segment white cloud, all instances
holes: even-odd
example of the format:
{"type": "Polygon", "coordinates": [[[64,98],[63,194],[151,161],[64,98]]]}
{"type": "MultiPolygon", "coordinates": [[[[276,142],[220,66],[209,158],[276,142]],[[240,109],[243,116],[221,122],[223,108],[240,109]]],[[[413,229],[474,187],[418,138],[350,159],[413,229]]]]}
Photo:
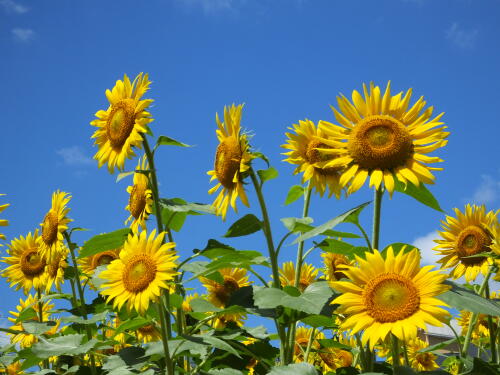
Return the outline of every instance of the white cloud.
{"type": "Polygon", "coordinates": [[[500,196],[500,181],[495,179],[489,175],[481,175],[481,183],[475,191],[472,198],[467,199],[467,202],[478,204],[490,204],[496,201],[500,196]]]}
{"type": "Polygon", "coordinates": [[[63,158],[64,164],[72,166],[81,166],[85,165],[94,164],[91,158],[84,154],[83,150],[78,146],[73,146],[71,147],[63,148],[55,152],[63,158]]]}
{"type": "Polygon", "coordinates": [[[223,10],[232,10],[236,3],[242,2],[239,0],[178,0],[181,2],[191,7],[198,7],[202,8],[205,13],[211,13],[223,10]]]}
{"type": "Polygon", "coordinates": [[[477,37],[478,33],[477,29],[466,30],[460,27],[460,25],[455,21],[446,31],[446,38],[454,44],[459,47],[463,49],[469,49],[474,47],[477,37]]]}
{"type": "Polygon", "coordinates": [[[5,10],[9,13],[14,13],[21,14],[25,13],[30,9],[27,7],[17,3],[12,0],[0,0],[0,5],[4,7],[5,10]]]}
{"type": "Polygon", "coordinates": [[[420,249],[422,260],[422,264],[426,265],[433,264],[437,264],[437,260],[439,260],[441,256],[435,250],[431,250],[437,245],[433,240],[435,239],[439,239],[440,237],[437,231],[433,231],[423,236],[417,237],[412,243],[412,245],[420,249]]]}
{"type": "Polygon", "coordinates": [[[11,30],[15,40],[22,42],[27,42],[33,39],[35,35],[35,33],[32,29],[20,28],[15,28],[11,30]]]}

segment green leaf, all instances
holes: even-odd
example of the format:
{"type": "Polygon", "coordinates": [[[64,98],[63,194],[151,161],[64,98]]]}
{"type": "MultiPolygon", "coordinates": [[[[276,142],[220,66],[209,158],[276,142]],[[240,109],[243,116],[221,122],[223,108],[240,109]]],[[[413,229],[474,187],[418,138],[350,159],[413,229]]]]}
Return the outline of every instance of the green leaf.
{"type": "Polygon", "coordinates": [[[125,242],[130,231],[128,227],[111,232],[97,235],[85,242],[80,252],[78,257],[82,258],[94,255],[102,252],[108,250],[116,249],[121,247],[125,242]]]}
{"type": "Polygon", "coordinates": [[[170,306],[171,306],[174,308],[178,308],[182,306],[183,301],[183,297],[178,294],[174,294],[176,293],[172,294],[169,294],[168,297],[170,302],[170,306]]]}
{"type": "Polygon", "coordinates": [[[23,330],[31,334],[36,335],[40,335],[48,331],[54,326],[56,325],[56,322],[52,321],[50,321],[42,323],[32,320],[34,321],[26,321],[22,323],[23,330]]]}
{"type": "Polygon", "coordinates": [[[261,183],[261,185],[265,182],[267,181],[278,177],[278,171],[273,167],[269,167],[268,169],[262,170],[258,170],[257,173],[259,175],[261,183]]]}
{"type": "Polygon", "coordinates": [[[445,280],[445,284],[451,285],[452,289],[437,297],[452,307],[459,310],[463,310],[495,316],[500,316],[500,304],[482,297],[473,291],[462,287],[451,281],[445,280]]]}
{"type": "Polygon", "coordinates": [[[315,227],[313,227],[309,225],[313,222],[313,218],[309,217],[298,218],[294,217],[286,217],[288,218],[284,218],[280,219],[284,225],[289,231],[294,233],[297,232],[306,232],[315,227]]]}
{"type": "Polygon", "coordinates": [[[395,178],[395,190],[410,196],[420,202],[440,212],[444,212],[436,199],[430,191],[426,187],[422,182],[418,187],[408,181],[406,185],[395,178]]]}
{"type": "Polygon", "coordinates": [[[199,212],[203,213],[214,214],[215,212],[212,206],[210,205],[198,203],[193,203],[187,202],[180,198],[171,198],[173,199],[160,198],[160,206],[174,212],[187,212],[191,214],[194,212],[199,212]]]}
{"type": "Polygon", "coordinates": [[[322,347],[327,348],[336,348],[350,351],[352,349],[349,345],[343,344],[336,340],[332,339],[318,339],[320,340],[316,340],[321,344],[322,347]]]}
{"type": "Polygon", "coordinates": [[[292,364],[285,366],[281,366],[273,367],[271,371],[266,374],[269,375],[317,375],[318,373],[314,366],[308,363],[301,362],[303,363],[292,364]]]}
{"type": "Polygon", "coordinates": [[[137,330],[137,329],[146,325],[151,324],[151,320],[139,316],[121,323],[115,331],[113,335],[114,336],[127,330],[131,330],[132,331],[137,330]]]}
{"type": "Polygon", "coordinates": [[[285,286],[284,288],[283,286],[283,291],[289,295],[295,297],[299,297],[301,294],[300,290],[297,288],[293,286],[285,286]]]}
{"type": "Polygon", "coordinates": [[[37,315],[36,311],[31,307],[29,307],[22,310],[19,315],[15,322],[16,323],[23,322],[30,319],[37,318],[37,315]]]}
{"type": "Polygon", "coordinates": [[[359,255],[357,256],[363,257],[365,253],[369,249],[366,247],[357,247],[343,241],[338,240],[334,239],[325,239],[318,245],[323,251],[349,256],[350,258],[354,258],[354,255],[359,255]]]}
{"type": "Polygon", "coordinates": [[[259,152],[254,152],[250,153],[256,158],[259,158],[266,162],[267,166],[270,167],[270,163],[269,160],[263,153],[259,152]]]}
{"type": "Polygon", "coordinates": [[[105,311],[97,314],[94,314],[91,318],[87,319],[83,319],[82,317],[74,316],[61,317],[60,320],[64,323],[74,323],[86,325],[94,324],[100,321],[105,320],[109,312],[105,311]]]}
{"type": "Polygon", "coordinates": [[[205,334],[206,335],[181,335],[186,339],[193,342],[202,343],[230,353],[240,358],[241,358],[240,354],[230,345],[224,341],[216,337],[205,334]]]}
{"type": "Polygon", "coordinates": [[[300,320],[305,324],[315,328],[321,327],[325,327],[326,328],[335,326],[335,322],[333,318],[321,315],[315,314],[314,315],[310,315],[300,320]]]}
{"type": "Polygon", "coordinates": [[[33,354],[38,357],[44,359],[52,356],[69,355],[76,355],[86,353],[96,345],[98,341],[94,339],[84,343],[82,341],[85,335],[83,334],[76,334],[72,335],[67,335],[45,340],[46,339],[40,338],[40,342],[34,344],[32,347],[33,354]]]}
{"type": "Polygon", "coordinates": [[[353,222],[350,220],[357,220],[359,214],[363,208],[367,206],[371,202],[366,202],[338,216],[315,228],[303,234],[296,239],[293,243],[294,244],[304,241],[335,227],[337,225],[348,220],[348,222],[353,222]]]}
{"type": "Polygon", "coordinates": [[[453,338],[448,340],[429,346],[419,350],[419,352],[431,352],[439,350],[444,348],[456,342],[456,338],[453,338]]]}
{"type": "Polygon", "coordinates": [[[288,205],[296,201],[301,197],[303,196],[305,192],[305,188],[303,186],[299,185],[293,185],[289,190],[286,198],[285,201],[284,205],[288,205]]]}
{"type": "Polygon", "coordinates": [[[227,232],[223,237],[238,237],[248,235],[256,232],[262,229],[262,223],[255,215],[251,214],[247,214],[233,223],[227,232]]]}
{"type": "Polygon", "coordinates": [[[214,312],[221,311],[222,309],[215,306],[207,300],[202,298],[195,298],[190,301],[190,305],[193,312],[214,312]]]}
{"type": "Polygon", "coordinates": [[[189,147],[193,147],[191,146],[186,144],[178,141],[174,139],[167,136],[159,136],[156,144],[155,149],[160,146],[170,146],[189,147]]]}
{"type": "Polygon", "coordinates": [[[221,256],[233,253],[236,249],[228,245],[222,243],[214,239],[209,239],[205,248],[202,250],[194,249],[202,255],[210,259],[215,259],[221,256]]]}
{"type": "Polygon", "coordinates": [[[243,372],[230,368],[225,368],[221,369],[213,369],[208,371],[208,374],[213,375],[243,375],[243,372]]]}

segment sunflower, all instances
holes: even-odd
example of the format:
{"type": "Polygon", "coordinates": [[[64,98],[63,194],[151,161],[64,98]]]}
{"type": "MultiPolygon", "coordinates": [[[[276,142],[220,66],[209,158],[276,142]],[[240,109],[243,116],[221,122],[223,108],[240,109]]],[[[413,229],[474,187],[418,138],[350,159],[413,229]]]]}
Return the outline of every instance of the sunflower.
{"type": "Polygon", "coordinates": [[[213,328],[218,329],[224,329],[229,324],[234,325],[241,328],[244,324],[244,320],[246,320],[247,316],[246,312],[240,311],[235,311],[233,312],[225,312],[217,315],[217,317],[211,321],[213,328]]]}
{"type": "Polygon", "coordinates": [[[39,239],[39,251],[41,255],[46,261],[48,263],[52,262],[58,255],[64,251],[64,238],[63,233],[68,229],[68,225],[72,220],[67,217],[67,215],[70,209],[66,207],[72,197],[67,193],[58,190],[52,194],[52,203],[51,208],[47,213],[41,225],[42,229],[42,233],[39,239]]]}
{"type": "Polygon", "coordinates": [[[402,98],[402,92],[396,95],[391,95],[389,82],[383,96],[379,87],[370,83],[370,91],[363,85],[365,99],[354,89],[352,96],[353,105],[343,94],[337,98],[340,111],[332,107],[336,119],[340,126],[320,120],[319,127],[328,137],[317,137],[319,141],[330,147],[319,150],[327,156],[333,154],[336,158],[325,164],[325,167],[346,168],[340,178],[340,185],[345,188],[351,180],[348,193],[356,192],[370,175],[370,185],[378,189],[383,182],[386,189],[392,194],[395,188],[395,180],[405,183],[409,181],[418,187],[421,183],[432,184],[435,178],[430,170],[442,170],[425,164],[441,162],[441,158],[428,156],[427,154],[446,145],[449,133],[444,131],[446,127],[439,121],[443,113],[431,119],[433,107],[425,109],[426,103],[422,97],[409,109],[412,89],[409,89],[402,98]]]}
{"type": "MultiPolygon", "coordinates": [[[[0,219],[0,226],[6,226],[9,224],[8,220],[2,219],[0,219]]],[[[0,213],[4,211],[6,208],[10,206],[10,204],[2,204],[4,205],[0,205],[0,213]]],[[[5,240],[6,238],[4,234],[0,233],[0,239],[1,239],[5,240]]],[[[0,194],[0,196],[6,195],[4,194],[0,194]]]]}
{"type": "MultiPolygon", "coordinates": [[[[303,263],[301,268],[299,284],[298,288],[303,291],[311,284],[315,281],[318,273],[318,269],[311,265],[306,263],[303,263]]],[[[295,268],[294,263],[291,261],[283,263],[282,268],[279,270],[280,274],[280,282],[282,286],[295,286],[295,268]]]]}
{"type": "Polygon", "coordinates": [[[68,268],[67,258],[69,251],[67,247],[63,246],[62,252],[49,263],[48,263],[46,267],[47,277],[47,282],[45,290],[46,294],[50,292],[53,286],[59,291],[61,291],[61,286],[64,282],[64,271],[67,266],[68,268]]]}
{"type": "MultiPolygon", "coordinates": [[[[36,298],[29,294],[25,300],[20,299],[20,303],[16,308],[17,312],[11,310],[10,314],[14,317],[8,317],[8,320],[14,323],[14,325],[8,328],[12,331],[20,331],[18,334],[8,333],[11,337],[11,343],[18,343],[23,348],[30,347],[39,340],[37,338],[34,334],[23,333],[24,329],[22,322],[15,323],[23,309],[30,307],[36,312],[36,316],[31,317],[31,320],[40,321],[40,304],[36,298]]],[[[51,316],[54,305],[47,302],[41,303],[42,318],[44,323],[50,321],[49,317],[51,316]]],[[[43,334],[52,335],[56,333],[61,322],[57,320],[55,325],[54,325],[47,331],[43,334]]]]}
{"type": "Polygon", "coordinates": [[[171,242],[163,244],[165,232],[159,233],[157,237],[154,229],[147,238],[146,230],[137,235],[129,234],[118,259],[113,260],[100,275],[101,279],[106,280],[102,287],[101,294],[107,296],[107,301],[113,300],[113,307],[120,309],[126,304],[128,311],[134,309],[142,316],[148,308],[150,301],[155,300],[160,296],[161,290],[169,287],[167,283],[173,280],[177,274],[175,261],[178,257],[173,249],[176,243],[171,242]]]}
{"type": "MultiPolygon", "coordinates": [[[[474,327],[472,331],[472,340],[475,344],[479,344],[482,339],[489,339],[490,335],[488,320],[488,315],[484,314],[478,314],[478,316],[474,327]]],[[[469,311],[460,311],[460,315],[457,319],[458,324],[462,329],[462,334],[464,337],[466,333],[470,324],[471,314],[469,311]]],[[[497,327],[498,329],[495,317],[493,323],[496,329],[497,327]]]]}
{"type": "Polygon", "coordinates": [[[412,368],[418,371],[431,371],[440,367],[436,363],[437,356],[431,352],[424,352],[420,350],[427,348],[428,344],[419,338],[415,338],[407,344],[408,356],[409,361],[412,368]]]}
{"type": "Polygon", "coordinates": [[[137,337],[140,342],[147,343],[151,342],[158,341],[161,339],[161,334],[160,332],[154,324],[148,324],[146,325],[141,327],[137,329],[137,337]]]}
{"type": "Polygon", "coordinates": [[[2,276],[6,277],[11,287],[15,286],[16,291],[22,288],[26,295],[33,287],[37,292],[45,288],[47,275],[46,270],[46,263],[39,253],[38,248],[39,238],[38,229],[32,235],[31,231],[26,237],[21,236],[17,239],[12,240],[11,244],[7,248],[8,257],[3,258],[3,262],[11,265],[3,271],[2,276]]]}
{"type": "Polygon", "coordinates": [[[233,104],[232,106],[224,108],[224,123],[221,123],[216,113],[216,121],[218,128],[216,132],[219,143],[216,152],[214,166],[214,170],[208,171],[207,174],[212,177],[210,181],[217,179],[218,184],[209,190],[209,194],[213,194],[222,188],[212,205],[215,210],[217,215],[221,215],[224,221],[225,220],[229,204],[237,213],[236,200],[239,196],[244,205],[249,206],[248,200],[243,185],[244,173],[248,171],[250,167],[250,163],[253,157],[249,150],[249,145],[246,134],[241,134],[241,128],[240,124],[243,106],[242,104],[237,106],[233,104]]]}
{"type": "Polygon", "coordinates": [[[322,197],[328,187],[329,193],[329,198],[333,194],[340,199],[341,187],[339,183],[342,167],[324,167],[329,161],[335,158],[335,154],[324,154],[319,152],[317,148],[330,148],[329,146],[318,141],[317,137],[326,138],[328,137],[322,130],[318,129],[314,123],[310,120],[299,121],[299,124],[293,124],[293,128],[288,128],[294,133],[286,133],[288,138],[286,144],[280,147],[291,150],[283,154],[288,157],[283,160],[297,166],[293,174],[303,172],[302,183],[309,181],[311,185],[322,197]]]}
{"type": "Polygon", "coordinates": [[[449,313],[438,305],[446,305],[435,297],[450,288],[442,283],[447,277],[436,271],[432,271],[433,265],[420,268],[420,256],[417,248],[404,254],[402,250],[395,256],[393,249],[389,246],[385,260],[377,249],[373,253],[365,252],[366,260],[356,256],[359,267],[348,266],[344,272],[351,281],[339,281],[331,282],[332,287],[344,294],[332,300],[332,304],[340,304],[338,311],[348,316],[341,324],[341,330],[351,330],[351,335],[364,330],[362,337],[363,345],[369,342],[371,349],[380,341],[385,339],[390,332],[403,341],[416,337],[417,328],[425,329],[427,324],[442,326],[442,322],[449,317],[449,313]]]}
{"type": "MultiPolygon", "coordinates": [[[[80,264],[83,275],[81,275],[83,280],[88,279],[89,281],[94,274],[97,267],[104,265],[110,264],[113,260],[118,259],[120,254],[121,248],[115,249],[103,251],[99,253],[86,257],[78,259],[80,264]]],[[[95,288],[90,281],[91,288],[95,289],[95,288]]]]}
{"type": "Polygon", "coordinates": [[[498,231],[499,224],[497,216],[500,210],[496,212],[490,211],[487,214],[485,207],[467,204],[463,214],[459,209],[455,208],[456,218],[450,216],[446,216],[446,221],[442,221],[442,227],[443,231],[439,232],[442,238],[434,241],[438,244],[434,249],[440,253],[443,257],[437,262],[441,264],[441,268],[452,268],[450,275],[455,279],[459,278],[465,275],[467,282],[474,281],[480,272],[484,275],[488,274],[488,269],[491,262],[487,256],[472,256],[486,252],[490,252],[493,238],[492,233],[498,231]]]}
{"type": "Polygon", "coordinates": [[[186,313],[192,312],[193,311],[190,304],[193,299],[200,298],[199,294],[197,293],[193,293],[195,294],[188,295],[185,297],[182,303],[182,307],[181,305],[182,310],[186,313]]]}
{"type": "Polygon", "coordinates": [[[318,340],[326,338],[323,333],[318,331],[312,332],[313,328],[307,328],[302,326],[297,328],[295,337],[294,354],[294,362],[303,362],[305,353],[307,349],[311,335],[313,333],[312,340],[311,347],[307,362],[312,364],[316,362],[320,362],[316,352],[320,349],[320,344],[318,340]]]}
{"type": "Polygon", "coordinates": [[[251,285],[250,284],[247,274],[247,270],[243,268],[224,268],[219,270],[219,272],[222,276],[223,280],[222,284],[214,280],[202,277],[199,279],[207,289],[208,293],[208,300],[217,307],[222,308],[226,307],[231,297],[236,291],[242,287],[251,285]]]}
{"type": "Polygon", "coordinates": [[[25,374],[25,372],[21,370],[21,363],[18,361],[17,361],[10,364],[4,368],[0,368],[0,374],[13,375],[20,375],[25,374]]]}
{"type": "Polygon", "coordinates": [[[335,372],[339,368],[346,367],[350,367],[353,362],[353,357],[352,353],[346,350],[341,349],[333,347],[326,347],[318,350],[317,354],[318,354],[321,359],[321,366],[323,370],[323,373],[327,373],[330,371],[335,372]]]}
{"type": "Polygon", "coordinates": [[[107,162],[109,173],[114,173],[114,169],[123,170],[126,157],[131,160],[135,155],[132,147],[142,148],[142,135],[148,131],[147,124],[153,121],[150,114],[146,110],[154,100],[149,99],[141,100],[142,96],[147,92],[151,83],[147,74],[140,73],[131,84],[127,74],[122,81],[118,79],[112,91],[106,89],[106,96],[110,104],[107,110],[100,110],[94,115],[98,118],[89,123],[98,128],[91,137],[96,139],[94,144],[98,146],[99,150],[94,156],[98,163],[99,168],[107,162]]]}
{"type": "MultiPolygon", "coordinates": [[[[139,226],[144,230],[146,230],[146,220],[151,213],[153,204],[152,193],[148,186],[148,178],[145,174],[136,172],[133,178],[133,185],[127,187],[127,191],[129,194],[129,202],[125,209],[129,211],[131,215],[129,217],[125,222],[125,226],[131,220],[131,224],[130,226],[133,232],[137,232],[139,226]]],[[[141,170],[144,171],[149,169],[146,156],[144,156],[138,163],[137,170],[141,170]]]]}
{"type": "Polygon", "coordinates": [[[332,253],[328,252],[325,252],[321,254],[322,259],[325,266],[326,272],[324,272],[327,281],[336,281],[347,277],[342,271],[346,266],[352,264],[347,257],[341,254],[332,253]]]}

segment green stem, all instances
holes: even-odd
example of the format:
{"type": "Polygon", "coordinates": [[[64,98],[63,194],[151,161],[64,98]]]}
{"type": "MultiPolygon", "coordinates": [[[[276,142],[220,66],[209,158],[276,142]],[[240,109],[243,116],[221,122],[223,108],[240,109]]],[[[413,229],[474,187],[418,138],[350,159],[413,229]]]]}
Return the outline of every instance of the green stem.
{"type": "Polygon", "coordinates": [[[393,334],[391,334],[391,338],[392,356],[393,361],[392,366],[394,375],[397,375],[397,369],[400,365],[399,341],[397,337],[393,334]]]}
{"type": "Polygon", "coordinates": [[[408,351],[407,346],[405,342],[403,342],[403,354],[404,356],[405,364],[407,367],[411,367],[408,355],[408,351]]]}
{"type": "Polygon", "coordinates": [[[372,242],[372,249],[377,249],[378,251],[379,243],[380,226],[381,218],[381,206],[383,194],[384,192],[383,187],[379,187],[381,188],[375,190],[374,195],[374,206],[373,219],[372,242]]]}
{"type": "Polygon", "coordinates": [[[363,228],[359,223],[354,224],[356,225],[361,232],[364,238],[366,243],[367,243],[367,247],[368,247],[370,252],[373,252],[373,249],[368,236],[366,232],[363,228]]]}
{"type": "MultiPolygon", "coordinates": [[[[496,338],[496,330],[493,321],[493,317],[489,314],[487,318],[488,322],[488,327],[490,335],[490,346],[491,358],[491,362],[496,363],[497,363],[498,353],[497,355],[496,338]]],[[[487,285],[485,291],[485,296],[488,300],[491,298],[490,294],[489,285],[487,285]]]]}
{"type": "Polygon", "coordinates": [[[310,333],[308,342],[304,356],[304,362],[308,363],[308,359],[314,338],[315,338],[316,328],[312,328],[310,333]]]}
{"type": "MultiPolygon", "coordinates": [[[[43,303],[39,300],[41,300],[41,290],[39,289],[37,289],[37,298],[39,302],[38,301],[39,317],[39,322],[42,323],[43,323],[43,303]]],[[[45,369],[49,369],[49,362],[47,359],[43,361],[43,368],[45,369]]]]}
{"type": "Polygon", "coordinates": [[[452,323],[445,323],[451,330],[453,333],[457,342],[457,344],[459,351],[459,356],[462,357],[463,357],[462,350],[462,346],[458,334],[451,324],[452,323]]]}

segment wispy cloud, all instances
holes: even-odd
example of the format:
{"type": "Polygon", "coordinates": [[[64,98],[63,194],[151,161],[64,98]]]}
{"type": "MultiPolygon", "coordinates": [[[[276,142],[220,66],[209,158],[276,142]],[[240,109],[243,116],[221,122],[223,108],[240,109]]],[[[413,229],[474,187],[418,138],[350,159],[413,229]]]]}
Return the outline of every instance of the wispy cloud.
{"type": "Polygon", "coordinates": [[[27,42],[31,40],[35,37],[35,33],[32,29],[22,28],[15,28],[11,30],[14,39],[20,42],[27,42]]]}
{"type": "Polygon", "coordinates": [[[481,181],[479,185],[473,194],[471,198],[466,199],[467,203],[484,204],[488,205],[494,202],[500,198],[500,180],[496,179],[490,175],[481,175],[481,181]]]}
{"type": "Polygon", "coordinates": [[[16,2],[12,0],[0,0],[0,5],[4,8],[6,12],[11,13],[21,14],[25,13],[29,11],[29,8],[16,2]]]}
{"type": "Polygon", "coordinates": [[[441,256],[435,250],[431,250],[437,245],[433,240],[435,239],[439,239],[440,237],[437,231],[433,231],[423,236],[417,238],[411,244],[419,249],[420,249],[422,260],[422,264],[427,265],[432,264],[436,264],[437,260],[439,260],[441,256]]]}
{"type": "Polygon", "coordinates": [[[446,39],[450,40],[453,44],[463,49],[470,49],[474,47],[477,37],[478,33],[478,29],[472,29],[468,30],[461,28],[457,22],[454,22],[446,31],[446,39]]]}
{"type": "Polygon", "coordinates": [[[71,147],[63,148],[55,152],[62,157],[64,164],[71,166],[83,166],[93,164],[93,162],[91,158],[87,156],[79,146],[73,146],[71,147]]]}
{"type": "Polygon", "coordinates": [[[223,10],[229,10],[233,9],[236,4],[242,2],[242,0],[177,0],[180,2],[190,7],[198,7],[202,9],[206,13],[212,13],[217,12],[223,10]]]}

